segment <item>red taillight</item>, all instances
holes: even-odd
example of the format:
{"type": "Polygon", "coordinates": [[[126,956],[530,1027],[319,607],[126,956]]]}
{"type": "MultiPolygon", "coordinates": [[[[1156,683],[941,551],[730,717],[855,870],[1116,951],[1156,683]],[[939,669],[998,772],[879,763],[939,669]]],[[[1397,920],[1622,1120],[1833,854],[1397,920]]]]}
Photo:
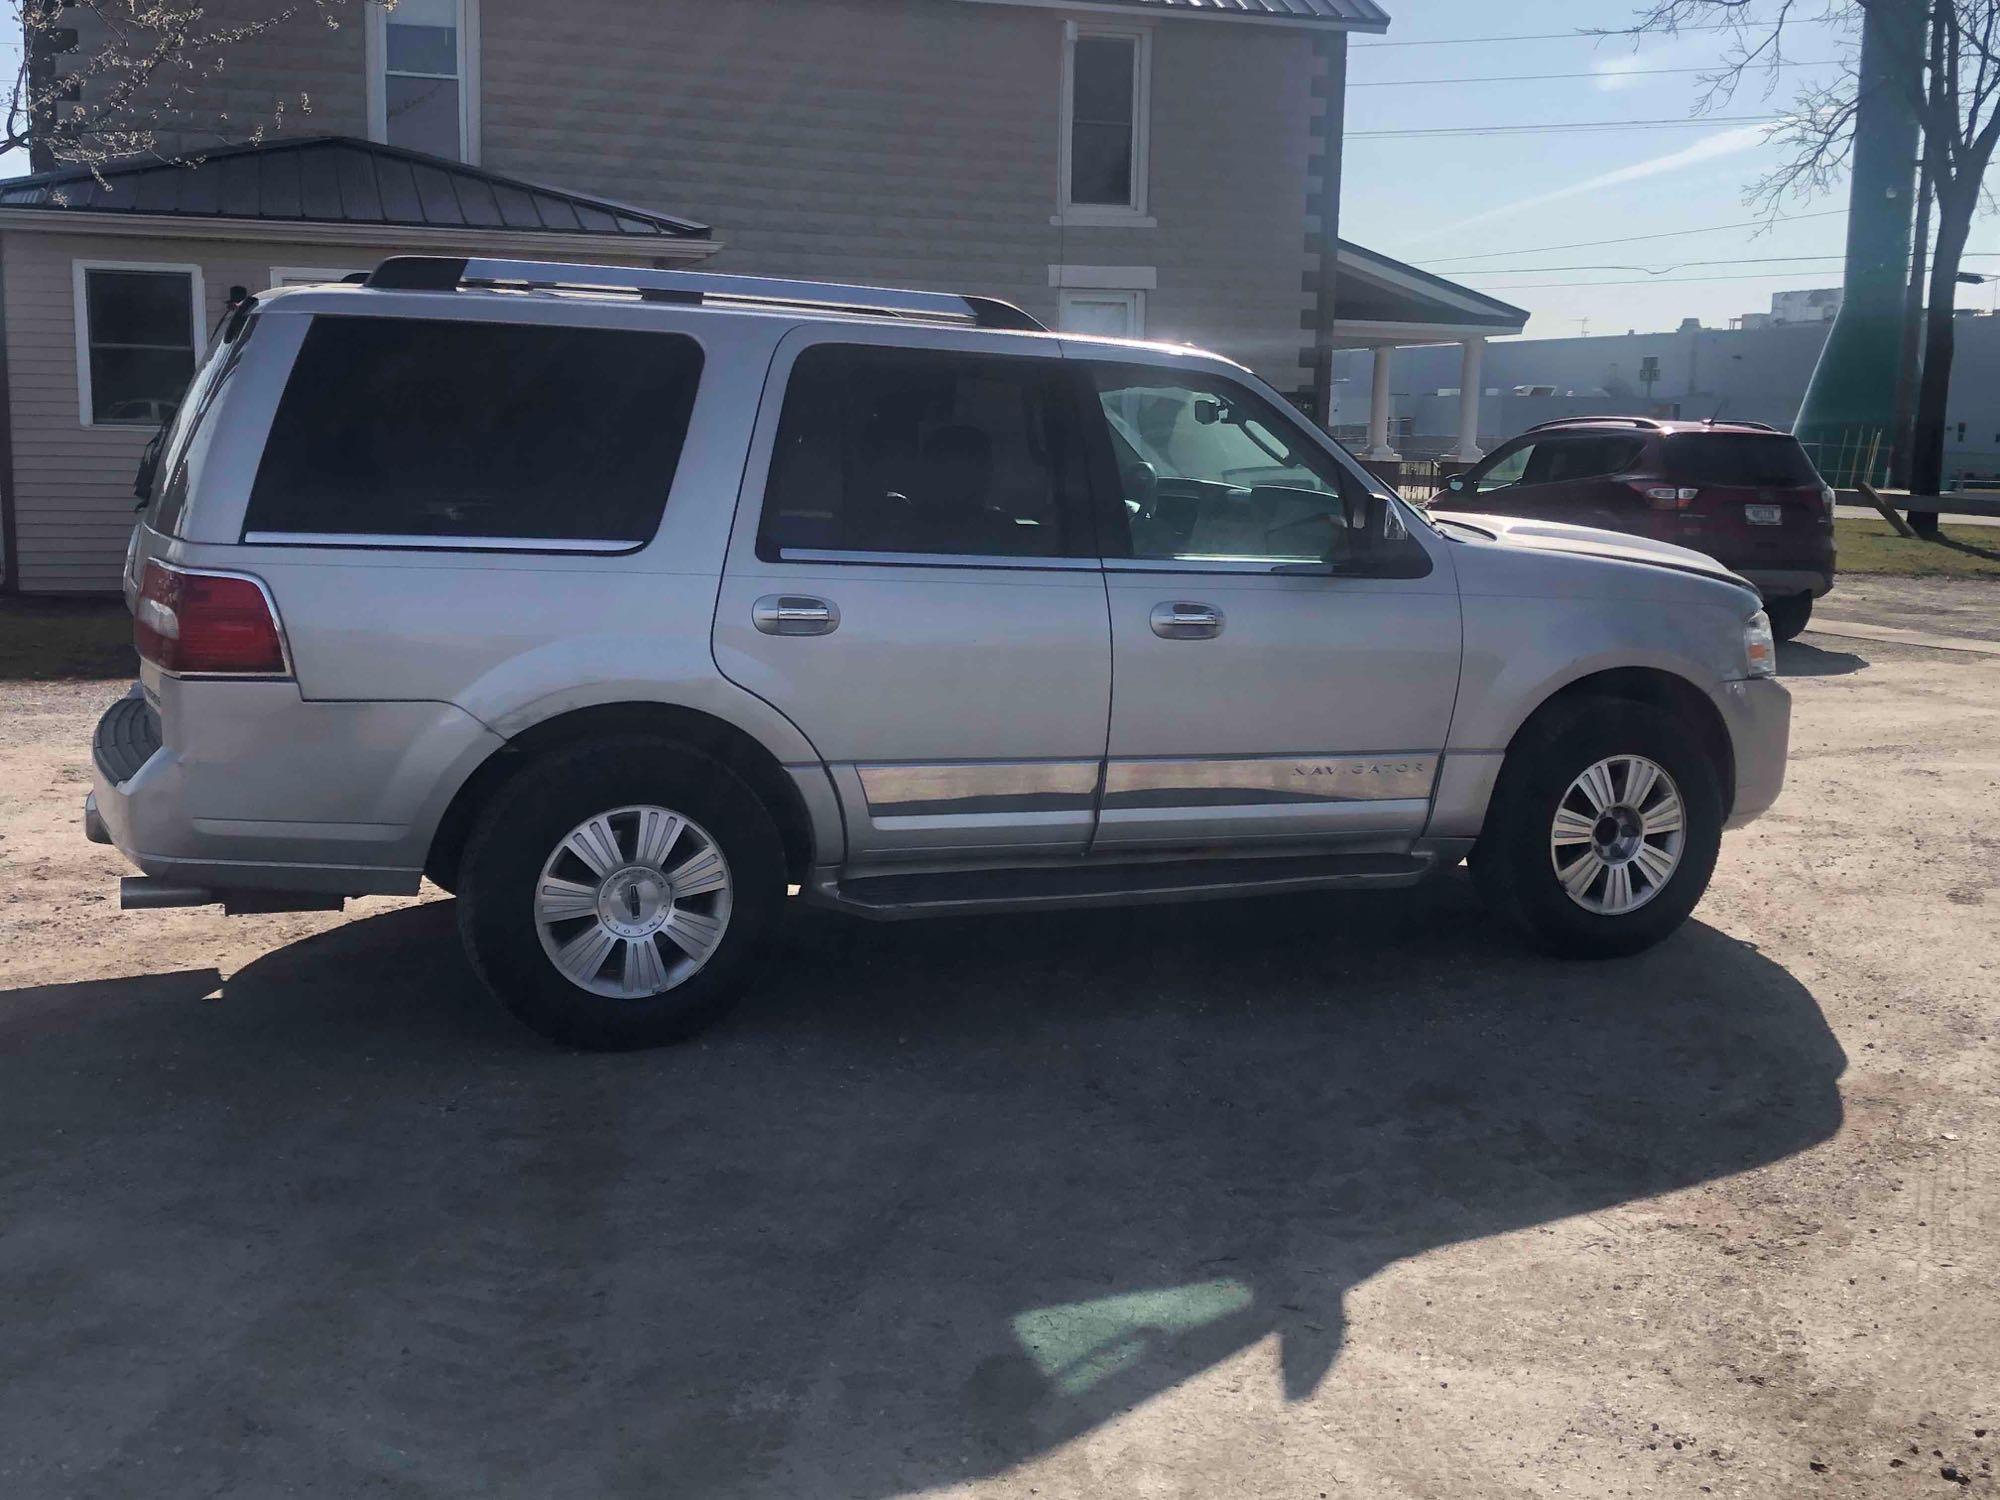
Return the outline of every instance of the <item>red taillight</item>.
{"type": "Polygon", "coordinates": [[[140,657],[169,673],[272,676],[287,673],[284,646],[275,612],[261,584],[245,576],[184,571],[156,561],[148,561],[134,614],[136,646],[140,657]]]}
{"type": "Polygon", "coordinates": [[[1694,487],[1663,485],[1641,480],[1632,482],[1632,487],[1644,497],[1651,508],[1661,510],[1677,510],[1686,508],[1699,496],[1699,489],[1694,487]]]}

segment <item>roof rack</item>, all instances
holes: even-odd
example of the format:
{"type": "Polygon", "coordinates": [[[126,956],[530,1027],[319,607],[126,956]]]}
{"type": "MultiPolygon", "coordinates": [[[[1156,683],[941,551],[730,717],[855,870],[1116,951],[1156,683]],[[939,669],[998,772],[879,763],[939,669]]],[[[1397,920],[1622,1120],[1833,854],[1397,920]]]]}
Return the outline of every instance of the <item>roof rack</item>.
{"type": "Polygon", "coordinates": [[[1703,425],[1710,427],[1734,427],[1766,432],[1775,432],[1779,430],[1770,424],[1748,419],[1733,419],[1714,417],[1704,420],[1703,425]]]}
{"type": "Polygon", "coordinates": [[[1550,428],[1582,425],[1627,426],[1650,430],[1663,428],[1663,424],[1658,419],[1634,417],[1579,415],[1543,421],[1524,430],[1530,433],[1550,428]]]}
{"type": "Polygon", "coordinates": [[[385,260],[364,280],[368,288],[407,291],[455,291],[460,289],[563,290],[636,293],[642,300],[698,305],[712,304],[782,307],[952,322],[987,329],[1046,333],[1045,325],[1011,303],[986,297],[808,281],[748,277],[714,273],[526,260],[398,255],[385,260]]]}

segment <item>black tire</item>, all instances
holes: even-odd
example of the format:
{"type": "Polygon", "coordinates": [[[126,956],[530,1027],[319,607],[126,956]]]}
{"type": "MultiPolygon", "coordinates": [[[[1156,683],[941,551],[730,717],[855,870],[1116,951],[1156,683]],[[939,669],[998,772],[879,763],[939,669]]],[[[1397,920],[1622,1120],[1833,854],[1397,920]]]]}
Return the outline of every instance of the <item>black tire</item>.
{"type": "Polygon", "coordinates": [[[1565,957],[1613,957],[1634,954],[1664,939],[1684,922],[1705,892],[1717,857],[1724,814],[1717,770],[1699,739],[1670,715],[1654,707],[1619,699],[1585,699],[1546,711],[1524,728],[1508,751],[1471,864],[1476,884],[1490,909],[1515,924],[1538,948],[1565,957]],[[1642,905],[1620,916],[1588,911],[1564,890],[1552,858],[1551,834],[1558,810],[1576,778],[1600,761],[1623,755],[1643,756],[1668,773],[1679,790],[1683,808],[1683,839],[1678,865],[1642,905]]]}
{"type": "Polygon", "coordinates": [[[1774,636],[1778,641],[1792,641],[1807,628],[1813,611],[1814,601],[1813,595],[1802,593],[1765,600],[1764,609],[1771,623],[1774,636]]]}
{"type": "Polygon", "coordinates": [[[539,757],[504,783],[474,823],[458,873],[460,933],[469,957],[484,984],[526,1025],[557,1043],[594,1050],[627,1050],[684,1041],[714,1023],[742,998],[782,908],[787,883],[783,849],[772,819],[755,794],[726,767],[663,737],[631,735],[602,740],[539,757]],[[542,945],[533,904],[545,861],[571,831],[596,814],[643,805],[667,808],[700,824],[727,861],[731,906],[719,942],[699,969],[674,988],[645,998],[615,998],[588,990],[563,975],[542,945]]]}

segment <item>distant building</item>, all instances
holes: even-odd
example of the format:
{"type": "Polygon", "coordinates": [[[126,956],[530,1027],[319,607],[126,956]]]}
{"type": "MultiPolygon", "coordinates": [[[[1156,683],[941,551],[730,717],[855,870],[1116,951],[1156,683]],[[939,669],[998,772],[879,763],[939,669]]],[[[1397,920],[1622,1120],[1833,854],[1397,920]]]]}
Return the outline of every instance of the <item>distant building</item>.
{"type": "MultiPolygon", "coordinates": [[[[1478,443],[1485,451],[1535,423],[1571,415],[1620,414],[1698,419],[1718,416],[1759,421],[1789,431],[1826,338],[1838,292],[1793,294],[1799,299],[1832,296],[1815,318],[1809,301],[1788,302],[1750,327],[1704,328],[1693,318],[1671,332],[1551,339],[1495,339],[1486,345],[1479,403],[1478,443]]],[[[2000,317],[1967,311],[1957,321],[1952,392],[1947,414],[1946,481],[2000,477],[2000,317]]],[[[1392,365],[1391,438],[1406,458],[1438,457],[1461,443],[1460,361],[1451,349],[1403,348],[1392,365]]],[[[1371,388],[1371,359],[1365,350],[1336,355],[1336,429],[1344,438],[1359,439],[1371,388]]]]}
{"type": "Polygon", "coordinates": [[[1750,330],[1781,325],[1830,323],[1838,312],[1842,302],[1842,288],[1830,288],[1789,290],[1772,294],[1770,311],[1766,313],[1747,313],[1731,320],[1731,328],[1750,330]]]}

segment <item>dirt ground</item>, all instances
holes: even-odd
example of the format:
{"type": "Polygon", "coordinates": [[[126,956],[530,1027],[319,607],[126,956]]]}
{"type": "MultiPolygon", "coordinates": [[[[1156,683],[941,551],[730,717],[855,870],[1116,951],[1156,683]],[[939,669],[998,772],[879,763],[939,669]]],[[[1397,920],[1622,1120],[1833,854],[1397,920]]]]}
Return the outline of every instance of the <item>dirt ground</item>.
{"type": "MultiPolygon", "coordinates": [[[[1486,921],[1461,876],[1409,893],[877,928],[800,910],[758,995],[702,1044],[644,1056],[577,1056],[541,1045],[479,994],[454,946],[450,902],[363,901],[338,918],[116,912],[117,857],[78,833],[90,725],[123,683],[29,680],[0,663],[0,1433],[0,1496],[880,1496],[922,1492],[1005,1497],[1882,1496],[1993,1492],[2000,1431],[2000,657],[1811,635],[1781,657],[1797,701],[1791,786],[1771,816],[1728,838],[1713,890],[1687,930],[1638,960],[1569,966],[1526,955],[1486,921]]],[[[1877,581],[1836,613],[1942,631],[2000,618],[2000,588],[1905,596],[1877,581]]]]}

